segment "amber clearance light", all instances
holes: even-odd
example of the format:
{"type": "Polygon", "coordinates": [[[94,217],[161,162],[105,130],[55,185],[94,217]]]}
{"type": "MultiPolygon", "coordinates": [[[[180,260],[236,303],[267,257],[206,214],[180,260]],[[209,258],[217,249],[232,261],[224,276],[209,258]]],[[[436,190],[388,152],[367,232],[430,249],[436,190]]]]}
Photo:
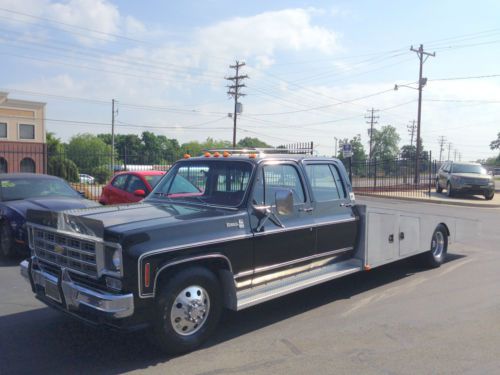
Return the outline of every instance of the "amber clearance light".
{"type": "Polygon", "coordinates": [[[209,157],[211,156],[210,152],[205,152],[204,156],[208,158],[209,157]]]}
{"type": "Polygon", "coordinates": [[[183,155],[184,159],[187,159],[191,157],[191,155],[187,153],[183,155]]]}
{"type": "Polygon", "coordinates": [[[224,151],[223,153],[223,157],[229,157],[231,155],[228,151],[224,151]]]}

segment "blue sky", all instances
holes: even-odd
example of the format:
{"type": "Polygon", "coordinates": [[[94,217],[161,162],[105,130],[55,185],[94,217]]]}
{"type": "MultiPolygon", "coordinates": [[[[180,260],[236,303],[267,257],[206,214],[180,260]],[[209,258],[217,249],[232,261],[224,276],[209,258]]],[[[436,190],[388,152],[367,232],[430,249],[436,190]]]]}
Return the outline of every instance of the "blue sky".
{"type": "Polygon", "coordinates": [[[439,154],[438,137],[444,135],[451,144],[451,156],[457,150],[465,161],[496,155],[487,147],[500,131],[500,77],[448,80],[439,79],[500,74],[499,1],[312,1],[165,1],[47,0],[0,0],[0,51],[4,73],[0,79],[0,89],[10,92],[11,97],[47,102],[47,128],[65,140],[81,132],[99,133],[109,131],[112,98],[118,99],[117,133],[136,133],[151,130],[183,142],[208,138],[231,139],[232,125],[227,113],[232,111],[232,101],[227,97],[224,76],[233,74],[228,67],[236,58],[248,64],[242,71],[250,76],[242,103],[245,109],[239,123],[238,138],[254,135],[275,145],[297,141],[314,141],[318,154],[332,154],[334,137],[343,138],[360,134],[366,145],[368,141],[364,116],[368,108],[380,109],[378,126],[394,125],[401,135],[401,146],[410,143],[406,125],[417,116],[417,91],[406,88],[391,90],[394,84],[412,84],[418,79],[418,58],[409,48],[423,43],[426,50],[437,53],[424,64],[424,75],[429,81],[424,90],[422,133],[425,148],[439,154]]]}

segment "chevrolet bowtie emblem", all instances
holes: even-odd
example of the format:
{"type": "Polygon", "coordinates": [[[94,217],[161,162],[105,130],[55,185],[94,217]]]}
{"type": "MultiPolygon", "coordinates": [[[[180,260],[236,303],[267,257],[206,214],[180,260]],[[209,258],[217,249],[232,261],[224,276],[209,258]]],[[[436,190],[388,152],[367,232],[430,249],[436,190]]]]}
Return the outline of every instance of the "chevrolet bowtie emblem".
{"type": "Polygon", "coordinates": [[[64,248],[63,246],[59,245],[56,244],[54,247],[54,251],[58,254],[63,254],[65,249],[64,248]]]}

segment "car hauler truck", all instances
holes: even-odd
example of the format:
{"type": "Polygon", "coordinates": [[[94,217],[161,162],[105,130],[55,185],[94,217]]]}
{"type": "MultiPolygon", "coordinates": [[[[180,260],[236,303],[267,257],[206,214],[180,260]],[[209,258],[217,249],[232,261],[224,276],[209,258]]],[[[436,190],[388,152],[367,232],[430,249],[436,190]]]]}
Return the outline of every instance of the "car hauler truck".
{"type": "Polygon", "coordinates": [[[29,282],[36,297],[48,305],[87,322],[127,329],[150,327],[160,346],[170,353],[187,352],[197,347],[215,330],[223,309],[240,310],[315,285],[353,273],[369,270],[387,263],[418,254],[431,267],[439,267],[446,257],[450,231],[455,228],[454,219],[393,209],[372,208],[357,204],[344,165],[337,159],[277,153],[273,150],[210,151],[200,157],[188,156],[175,163],[148,197],[139,203],[59,212],[29,211],[28,228],[31,257],[21,263],[21,273],[29,282]]]}

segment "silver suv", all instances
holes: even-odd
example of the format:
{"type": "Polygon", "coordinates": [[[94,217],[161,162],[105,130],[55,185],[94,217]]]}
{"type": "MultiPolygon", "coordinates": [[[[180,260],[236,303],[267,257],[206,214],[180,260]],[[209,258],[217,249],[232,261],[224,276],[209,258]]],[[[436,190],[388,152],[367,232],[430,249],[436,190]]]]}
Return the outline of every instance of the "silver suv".
{"type": "Polygon", "coordinates": [[[485,199],[489,200],[493,199],[495,191],[495,186],[493,176],[489,175],[485,169],[480,164],[474,163],[467,163],[445,162],[438,171],[436,178],[436,192],[440,193],[446,188],[447,195],[451,197],[458,193],[475,194],[484,195],[485,199]]]}

